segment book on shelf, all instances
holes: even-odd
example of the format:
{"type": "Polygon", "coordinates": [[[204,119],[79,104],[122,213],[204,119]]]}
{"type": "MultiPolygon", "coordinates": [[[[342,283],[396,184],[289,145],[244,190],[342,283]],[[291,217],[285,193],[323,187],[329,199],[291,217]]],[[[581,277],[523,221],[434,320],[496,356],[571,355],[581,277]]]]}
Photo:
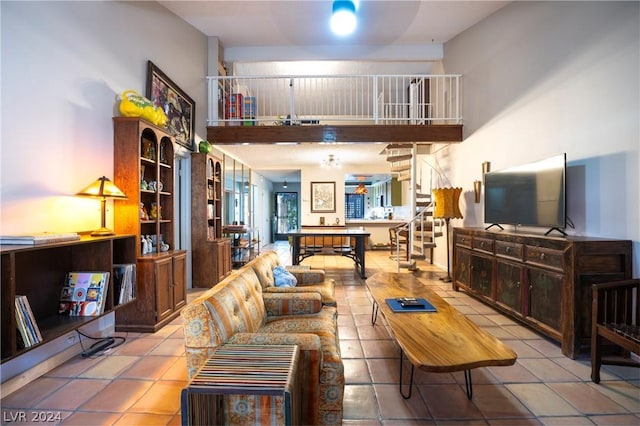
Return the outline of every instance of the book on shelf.
{"type": "Polygon", "coordinates": [[[17,295],[15,298],[15,305],[17,325],[21,340],[25,347],[30,347],[43,341],[42,336],[26,296],[22,295],[17,295]]]}
{"type": "Polygon", "coordinates": [[[117,301],[117,306],[135,299],[136,266],[135,264],[114,264],[113,268],[114,280],[114,296],[117,301]]]}
{"type": "Polygon", "coordinates": [[[59,314],[74,316],[97,316],[103,314],[106,301],[110,272],[68,272],[60,294],[59,307],[59,314]]]}
{"type": "Polygon", "coordinates": [[[0,236],[0,244],[10,244],[33,245],[80,240],[80,235],[74,232],[68,233],[55,233],[45,232],[31,235],[6,235],[0,236]]]}

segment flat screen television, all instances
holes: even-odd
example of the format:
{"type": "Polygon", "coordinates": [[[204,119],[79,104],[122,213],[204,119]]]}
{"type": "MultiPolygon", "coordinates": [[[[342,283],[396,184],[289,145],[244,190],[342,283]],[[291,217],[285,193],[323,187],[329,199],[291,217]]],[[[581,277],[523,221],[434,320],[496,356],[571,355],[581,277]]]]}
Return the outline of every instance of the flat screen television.
{"type": "Polygon", "coordinates": [[[485,195],[484,199],[485,217],[485,223],[498,225],[503,224],[542,227],[547,227],[558,230],[563,233],[566,223],[566,154],[561,154],[550,158],[485,174],[485,195]]]}

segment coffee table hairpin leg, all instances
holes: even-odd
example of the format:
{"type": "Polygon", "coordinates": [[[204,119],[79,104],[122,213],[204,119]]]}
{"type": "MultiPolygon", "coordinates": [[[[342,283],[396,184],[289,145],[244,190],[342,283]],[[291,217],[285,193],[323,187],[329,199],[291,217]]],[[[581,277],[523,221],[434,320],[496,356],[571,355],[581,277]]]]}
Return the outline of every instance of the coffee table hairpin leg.
{"type": "MultiPolygon", "coordinates": [[[[401,348],[400,355],[400,362],[399,385],[399,390],[401,394],[404,399],[410,399],[412,394],[412,390],[414,371],[414,366],[412,363],[411,366],[409,389],[408,394],[403,393],[403,362],[404,354],[401,348]]],[[[471,369],[466,369],[468,370],[464,370],[465,382],[465,388],[466,394],[469,400],[471,400],[473,395],[472,383],[471,376],[471,369]]]]}
{"type": "Polygon", "coordinates": [[[374,299],[372,309],[372,314],[371,321],[372,325],[375,325],[377,318],[378,311],[379,307],[376,301],[374,299]]]}

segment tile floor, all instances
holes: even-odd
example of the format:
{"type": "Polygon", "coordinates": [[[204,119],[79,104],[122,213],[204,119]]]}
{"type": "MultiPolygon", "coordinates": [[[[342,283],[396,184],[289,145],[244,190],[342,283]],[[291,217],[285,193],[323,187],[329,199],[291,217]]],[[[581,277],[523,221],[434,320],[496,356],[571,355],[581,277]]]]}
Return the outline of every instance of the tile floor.
{"type": "MultiPolygon", "coordinates": [[[[344,405],[344,425],[640,425],[640,369],[603,366],[601,385],[590,382],[590,361],[586,354],[575,360],[563,357],[557,344],[540,336],[460,292],[452,291],[450,285],[437,280],[444,272],[426,263],[419,262],[420,270],[440,295],[478,324],[503,340],[518,353],[518,359],[514,366],[474,369],[472,375],[474,396],[472,400],[466,399],[463,374],[417,372],[412,398],[405,401],[398,392],[399,352],[380,320],[375,327],[370,324],[371,301],[363,281],[357,275],[349,259],[336,256],[315,256],[302,263],[322,268],[335,280],[339,311],[339,331],[346,378],[344,405]]],[[[187,384],[181,325],[178,319],[155,334],[127,333],[126,344],[89,359],[76,357],[19,390],[2,398],[2,424],[124,425],[180,425],[179,391],[187,384]],[[26,422],[19,418],[20,413],[26,413],[26,422]]],[[[367,252],[367,271],[369,275],[381,270],[395,270],[395,265],[384,251],[367,252]]],[[[275,245],[282,258],[290,262],[288,245],[275,245]]],[[[190,292],[190,299],[199,292],[190,292]]]]}

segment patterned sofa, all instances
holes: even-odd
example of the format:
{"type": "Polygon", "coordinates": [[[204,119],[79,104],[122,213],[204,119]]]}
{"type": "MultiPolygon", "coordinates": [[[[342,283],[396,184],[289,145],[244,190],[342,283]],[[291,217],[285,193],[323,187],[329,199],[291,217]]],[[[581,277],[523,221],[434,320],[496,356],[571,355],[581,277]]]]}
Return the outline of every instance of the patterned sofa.
{"type": "Polygon", "coordinates": [[[333,279],[326,279],[324,270],[318,269],[309,269],[297,266],[291,266],[287,267],[288,271],[296,277],[298,284],[294,287],[276,287],[275,283],[273,269],[277,266],[282,266],[277,252],[273,251],[266,251],[247,264],[247,266],[252,267],[256,273],[260,281],[264,293],[287,293],[310,292],[316,292],[320,294],[322,298],[322,303],[329,306],[337,306],[335,295],[335,283],[333,279]]]}
{"type": "Polygon", "coordinates": [[[277,345],[299,345],[301,378],[303,384],[301,413],[304,424],[341,424],[344,387],[344,369],[340,354],[337,323],[337,308],[322,304],[320,294],[316,292],[278,293],[263,293],[260,280],[251,265],[245,265],[183,308],[181,315],[183,325],[188,373],[191,378],[219,346],[226,344],[277,345]]]}

